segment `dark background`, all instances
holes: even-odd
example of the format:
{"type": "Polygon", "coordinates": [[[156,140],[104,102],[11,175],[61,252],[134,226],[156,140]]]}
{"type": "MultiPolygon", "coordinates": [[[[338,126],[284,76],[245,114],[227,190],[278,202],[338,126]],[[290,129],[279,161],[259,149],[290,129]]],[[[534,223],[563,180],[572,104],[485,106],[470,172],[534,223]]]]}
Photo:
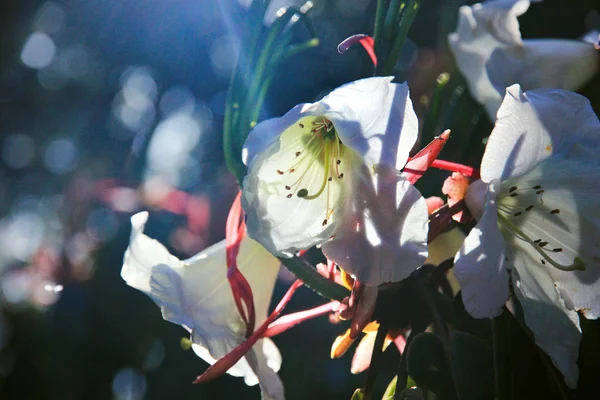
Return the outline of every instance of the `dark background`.
{"type": "MultiPolygon", "coordinates": [[[[158,308],[142,294],[126,286],[119,276],[123,254],[128,242],[130,214],[146,208],[152,212],[146,233],[166,244],[178,257],[187,257],[224,237],[224,218],[236,190],[232,179],[223,168],[221,129],[228,78],[247,25],[244,8],[233,0],[57,0],[50,2],[31,0],[2,0],[0,10],[0,399],[184,399],[259,398],[258,387],[248,388],[241,379],[225,376],[204,386],[190,384],[207,364],[179,345],[186,332],[178,326],[163,321],[158,308]],[[157,185],[174,193],[168,202],[156,202],[157,185]],[[176,199],[195,198],[194,206],[182,211],[176,199]]],[[[357,47],[340,56],[336,51],[337,43],[354,33],[371,33],[375,1],[317,0],[311,13],[322,45],[290,60],[279,70],[268,96],[262,117],[279,116],[299,102],[313,101],[343,83],[370,75],[370,59],[357,47]]],[[[349,373],[352,350],[339,360],[329,360],[330,343],[346,328],[321,318],[301,325],[275,338],[284,360],[280,373],[289,399],[322,398],[348,398],[364,381],[364,375],[353,376],[349,373]]],[[[453,30],[461,0],[425,0],[398,65],[397,74],[401,80],[408,79],[417,114],[425,112],[419,98],[430,94],[438,74],[453,68],[446,46],[446,35],[453,30]]],[[[547,1],[535,5],[521,18],[522,36],[575,38],[600,25],[599,5],[592,1],[547,1]]],[[[321,304],[323,299],[303,288],[288,306],[290,312],[321,304]]],[[[597,79],[582,92],[597,105],[600,98],[597,79]]],[[[278,299],[286,289],[289,278],[283,273],[273,299],[278,299]]],[[[307,36],[301,25],[294,31],[299,40],[307,36]]],[[[274,0],[271,13],[286,2],[274,0]]],[[[379,379],[384,387],[394,372],[379,379]]]]}

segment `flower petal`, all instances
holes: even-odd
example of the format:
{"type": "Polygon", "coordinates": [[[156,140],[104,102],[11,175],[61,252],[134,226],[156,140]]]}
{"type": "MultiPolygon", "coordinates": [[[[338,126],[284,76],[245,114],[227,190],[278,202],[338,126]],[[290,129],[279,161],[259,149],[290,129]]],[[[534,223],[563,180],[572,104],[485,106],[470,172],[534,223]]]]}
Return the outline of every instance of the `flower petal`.
{"type": "Polygon", "coordinates": [[[264,351],[265,347],[263,347],[263,351],[255,351],[258,345],[260,349],[260,340],[245,357],[253,371],[256,375],[261,389],[261,398],[264,400],[284,400],[285,398],[283,385],[276,371],[269,364],[267,359],[268,355],[264,351]]]}
{"type": "Polygon", "coordinates": [[[467,311],[475,318],[486,318],[500,315],[501,311],[509,296],[508,285],[508,274],[505,269],[505,243],[497,224],[497,206],[492,192],[488,196],[483,214],[477,225],[472,229],[455,258],[454,273],[460,285],[463,302],[467,311]]]}
{"type": "Polygon", "coordinates": [[[131,217],[132,230],[130,238],[130,243],[125,253],[121,275],[128,285],[147,294],[150,294],[150,278],[152,265],[163,264],[175,267],[181,263],[180,260],[170,254],[166,248],[159,242],[143,234],[143,231],[148,218],[148,212],[140,212],[131,217]]]}
{"type": "MultiPolygon", "coordinates": [[[[582,312],[586,317],[594,319],[600,317],[600,248],[598,239],[600,235],[600,200],[597,187],[594,183],[600,175],[600,162],[595,154],[587,158],[578,158],[552,157],[521,178],[505,182],[502,186],[515,186],[526,190],[516,190],[519,195],[498,200],[502,204],[514,212],[506,217],[533,240],[541,240],[544,244],[543,248],[553,260],[563,265],[571,265],[576,257],[581,259],[585,265],[585,271],[561,271],[546,263],[538,253],[530,263],[531,267],[546,270],[560,291],[561,295],[569,309],[582,312]],[[528,190],[539,185],[542,191],[528,190]]],[[[507,238],[507,243],[511,243],[524,251],[531,251],[531,245],[517,238],[507,238]]]]}
{"type": "Polygon", "coordinates": [[[505,98],[499,110],[497,123],[489,138],[481,166],[481,178],[486,182],[496,179],[504,180],[520,176],[531,170],[539,163],[552,155],[566,154],[585,131],[573,128],[580,125],[580,121],[588,121],[595,117],[588,100],[584,97],[572,92],[556,89],[538,89],[523,93],[516,83],[507,89],[505,98]]]}
{"type": "Polygon", "coordinates": [[[425,201],[418,190],[402,177],[377,175],[374,183],[365,174],[360,181],[360,186],[356,191],[344,220],[333,239],[322,246],[323,254],[347,272],[354,275],[358,281],[370,286],[374,286],[387,282],[396,282],[406,278],[425,261],[427,254],[428,213],[425,201]]]}
{"type": "MultiPolygon", "coordinates": [[[[160,243],[143,234],[144,225],[147,219],[147,213],[140,213],[132,217],[132,232],[130,245],[125,254],[122,275],[128,284],[145,292],[160,306],[164,319],[182,325],[191,331],[192,341],[206,350],[208,363],[224,356],[245,340],[245,326],[237,310],[226,276],[227,271],[225,241],[215,244],[192,258],[182,261],[170,255],[160,243]]],[[[280,262],[255,241],[247,237],[242,240],[238,257],[238,267],[245,276],[253,291],[258,325],[265,320],[280,262]]]]}
{"type": "Polygon", "coordinates": [[[501,47],[496,49],[491,55],[486,65],[487,73],[491,82],[499,93],[503,92],[505,88],[515,83],[519,83],[524,91],[539,88],[557,88],[569,90],[577,90],[587,83],[597,72],[600,62],[600,54],[589,43],[573,40],[560,40],[541,39],[537,40],[525,40],[522,46],[501,47]]]}
{"type": "Polygon", "coordinates": [[[338,88],[318,102],[305,109],[313,115],[323,115],[332,121],[343,143],[358,153],[369,167],[378,164],[384,164],[400,169],[405,165],[418,136],[418,120],[413,108],[407,83],[397,84],[391,82],[394,77],[373,77],[352,82],[338,88]]]}
{"type": "Polygon", "coordinates": [[[485,67],[495,49],[499,47],[521,45],[521,37],[517,17],[525,12],[529,6],[529,1],[490,1],[472,6],[464,6],[459,9],[459,18],[457,30],[449,36],[449,44],[461,72],[466,79],[471,93],[477,101],[485,106],[490,118],[494,119],[502,99],[503,87],[499,92],[494,86],[487,75],[485,67]]]}
{"type": "MultiPolygon", "coordinates": [[[[577,363],[581,330],[577,313],[567,308],[549,276],[541,268],[523,268],[517,267],[512,269],[512,277],[515,293],[520,303],[523,307],[525,322],[533,333],[536,344],[549,355],[553,363],[564,376],[566,385],[572,388],[576,387],[579,373],[577,363]]],[[[525,266],[531,260],[531,256],[527,256],[525,252],[517,252],[515,262],[525,266]]]]}

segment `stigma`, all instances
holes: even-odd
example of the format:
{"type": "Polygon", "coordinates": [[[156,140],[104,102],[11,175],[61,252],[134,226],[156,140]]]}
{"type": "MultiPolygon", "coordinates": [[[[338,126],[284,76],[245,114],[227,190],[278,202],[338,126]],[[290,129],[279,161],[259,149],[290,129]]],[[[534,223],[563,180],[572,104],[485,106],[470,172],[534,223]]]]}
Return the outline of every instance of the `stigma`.
{"type": "Polygon", "coordinates": [[[280,158],[275,171],[279,184],[278,191],[284,195],[286,199],[298,198],[304,201],[313,201],[318,200],[324,203],[322,226],[326,226],[332,217],[344,177],[347,173],[349,149],[342,143],[333,123],[328,119],[322,116],[316,117],[312,116],[302,118],[293,126],[286,130],[289,139],[282,141],[279,152],[285,152],[286,156],[280,158]]]}

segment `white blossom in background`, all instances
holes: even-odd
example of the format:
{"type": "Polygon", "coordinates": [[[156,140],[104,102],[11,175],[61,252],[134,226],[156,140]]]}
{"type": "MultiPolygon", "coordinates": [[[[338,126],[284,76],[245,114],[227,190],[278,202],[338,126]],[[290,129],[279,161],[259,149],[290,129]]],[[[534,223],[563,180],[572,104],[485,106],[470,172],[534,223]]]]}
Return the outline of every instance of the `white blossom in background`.
{"type": "Polygon", "coordinates": [[[469,186],[465,200],[478,223],[468,236],[455,258],[454,272],[461,287],[464,304],[468,312],[477,319],[498,316],[509,297],[509,275],[512,281],[514,292],[524,311],[524,321],[533,333],[537,345],[549,354],[555,366],[562,372],[569,387],[575,387],[578,379],[577,359],[581,333],[578,312],[591,319],[600,317],[600,188],[597,183],[600,176],[600,159],[598,153],[600,142],[600,124],[586,97],[564,90],[538,89],[523,93],[518,84],[507,88],[505,98],[498,112],[498,119],[490,137],[481,163],[481,179],[469,186]]]}
{"type": "Polygon", "coordinates": [[[249,170],[243,182],[242,204],[246,213],[248,234],[277,256],[290,257],[299,250],[321,245],[326,256],[363,283],[373,286],[383,283],[402,280],[423,263],[427,255],[428,216],[426,203],[417,189],[397,173],[406,163],[418,135],[418,121],[413,109],[407,85],[391,83],[391,77],[376,77],[357,81],[341,86],[316,103],[298,105],[282,117],[260,122],[250,133],[244,146],[244,160],[249,170]]]}
{"type": "Polygon", "coordinates": [[[600,64],[600,55],[592,43],[585,41],[557,39],[522,39],[517,17],[525,13],[530,6],[530,2],[525,0],[494,0],[460,8],[457,30],[449,36],[450,47],[461,72],[466,79],[470,92],[478,102],[484,105],[489,116],[493,120],[502,101],[505,88],[515,83],[519,83],[525,91],[537,88],[557,88],[571,90],[577,90],[590,80],[596,73],[600,64]]]}
{"type": "MultiPolygon", "coordinates": [[[[127,284],[143,292],[152,298],[161,309],[164,320],[183,325],[190,333],[195,353],[210,364],[229,353],[245,340],[246,327],[238,312],[227,278],[226,251],[225,241],[219,242],[187,260],[180,260],[170,254],[163,245],[142,233],[148,217],[148,212],[141,212],[131,217],[132,229],[129,247],[126,251],[121,275],[127,284]]],[[[252,239],[245,237],[242,241],[237,260],[238,267],[249,283],[253,291],[257,326],[265,321],[279,267],[279,261],[252,239]]],[[[275,344],[270,339],[266,338],[258,341],[248,353],[227,372],[234,376],[243,377],[248,386],[260,384],[263,399],[284,399],[283,386],[276,373],[281,365],[281,356],[275,344]]]]}

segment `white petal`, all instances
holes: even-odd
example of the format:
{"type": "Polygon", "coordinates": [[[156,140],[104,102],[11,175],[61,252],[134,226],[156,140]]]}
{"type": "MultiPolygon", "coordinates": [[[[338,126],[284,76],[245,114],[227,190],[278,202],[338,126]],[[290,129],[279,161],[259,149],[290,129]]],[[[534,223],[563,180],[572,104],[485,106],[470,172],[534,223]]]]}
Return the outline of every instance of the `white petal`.
{"type": "Polygon", "coordinates": [[[150,294],[150,278],[152,266],[162,264],[174,267],[180,264],[180,260],[170,254],[166,248],[157,241],[143,234],[143,231],[148,218],[148,212],[140,212],[131,217],[132,229],[129,246],[125,252],[121,275],[128,285],[147,294],[150,294]]]}
{"type": "Polygon", "coordinates": [[[407,83],[397,84],[391,82],[394,77],[373,77],[352,82],[338,88],[318,102],[308,107],[306,111],[316,115],[323,115],[332,121],[343,143],[357,152],[364,160],[369,167],[378,164],[384,164],[400,169],[404,167],[418,136],[418,120],[413,108],[407,83]]]}
{"type": "Polygon", "coordinates": [[[274,144],[281,134],[287,129],[298,122],[304,116],[302,110],[309,104],[299,104],[292,109],[283,116],[279,118],[274,118],[263,121],[257,124],[250,132],[244,144],[242,156],[243,161],[246,166],[250,167],[256,156],[261,153],[274,144]]]}
{"type": "Polygon", "coordinates": [[[475,318],[485,318],[500,315],[502,308],[508,299],[509,294],[508,287],[508,274],[505,268],[505,243],[497,224],[497,207],[492,194],[489,194],[483,214],[477,225],[472,229],[455,258],[454,273],[460,285],[463,302],[467,311],[475,318]]]}
{"type": "Polygon", "coordinates": [[[578,90],[594,76],[598,69],[600,62],[600,55],[594,47],[588,43],[574,40],[525,40],[522,46],[499,47],[491,55],[489,60],[486,64],[487,73],[491,82],[501,94],[506,87],[518,82],[524,91],[540,88],[553,88],[571,90],[578,90]]]}
{"type": "Polygon", "coordinates": [[[594,112],[585,97],[565,90],[539,89],[523,93],[517,84],[507,88],[505,98],[499,110],[497,123],[489,138],[481,166],[481,178],[487,182],[496,179],[504,180],[520,176],[533,169],[536,165],[552,155],[566,154],[583,133],[576,128],[582,120],[587,121],[594,112]]]}
{"type": "Polygon", "coordinates": [[[380,174],[374,184],[368,176],[360,180],[361,185],[356,191],[343,223],[339,228],[334,238],[322,246],[323,253],[347,272],[353,275],[361,282],[371,286],[375,286],[387,282],[396,282],[406,278],[417,268],[423,264],[427,256],[428,213],[425,201],[417,189],[402,177],[390,176],[383,178],[380,174]]]}
{"type": "Polygon", "coordinates": [[[485,208],[486,200],[486,196],[488,189],[489,185],[481,180],[478,180],[468,185],[465,197],[465,202],[470,212],[476,220],[480,220],[483,214],[485,208]]]}
{"type": "Polygon", "coordinates": [[[247,353],[245,357],[258,379],[261,390],[261,398],[264,400],[284,400],[285,398],[283,385],[279,377],[274,369],[272,369],[267,360],[267,354],[262,351],[253,350],[257,347],[258,342],[249,353],[247,353]]]}
{"type": "MultiPolygon", "coordinates": [[[[245,327],[236,307],[226,276],[226,254],[224,241],[214,245],[188,260],[181,261],[174,257],[159,243],[143,234],[143,228],[147,218],[147,213],[140,213],[132,218],[132,232],[130,245],[126,252],[122,274],[128,283],[149,295],[160,306],[164,319],[182,325],[191,331],[193,342],[199,345],[196,349],[209,362],[227,354],[245,340],[245,327]]],[[[280,262],[265,249],[252,239],[245,237],[242,241],[238,258],[238,267],[250,284],[254,295],[257,326],[265,320],[280,262]]],[[[240,374],[244,369],[238,366],[234,373],[240,374]]],[[[274,365],[280,364],[280,357],[270,363],[274,365]]],[[[273,354],[272,346],[268,346],[269,353],[273,354]]],[[[253,348],[261,348],[262,344],[253,348]]]]}
{"type": "MultiPolygon", "coordinates": [[[[586,317],[594,319],[600,317],[600,239],[600,193],[595,183],[600,175],[600,161],[596,154],[587,159],[567,159],[563,157],[552,157],[521,178],[506,182],[505,186],[514,185],[525,190],[518,190],[519,196],[505,198],[499,201],[514,211],[507,218],[533,240],[541,240],[546,242],[544,249],[552,259],[563,265],[571,265],[576,257],[582,258],[586,271],[561,271],[541,261],[543,257],[537,253],[533,263],[536,268],[546,270],[560,290],[567,307],[572,310],[580,310],[586,317]],[[536,194],[536,190],[526,190],[538,185],[542,187],[544,193],[536,194]],[[530,205],[534,206],[528,211],[523,210],[530,205]],[[520,210],[521,214],[514,216],[520,210]]],[[[510,242],[526,251],[531,251],[531,245],[513,237],[510,242]]]]}
{"type": "Polygon", "coordinates": [[[466,78],[470,92],[477,101],[485,106],[489,116],[493,120],[500,105],[504,88],[498,90],[491,82],[486,71],[486,65],[495,49],[507,46],[520,46],[522,42],[517,17],[525,12],[529,5],[528,1],[489,1],[469,7],[464,5],[459,11],[459,18],[457,30],[449,36],[449,44],[462,75],[466,78]]]}
{"type": "Polygon", "coordinates": [[[260,243],[272,253],[279,256],[290,257],[297,251],[321,244],[330,238],[336,228],[339,219],[343,217],[342,211],[347,198],[351,197],[351,189],[355,166],[360,163],[358,156],[348,147],[335,144],[335,151],[339,150],[340,165],[326,167],[322,152],[331,151],[324,148],[317,154],[306,145],[311,139],[309,128],[315,117],[304,117],[285,131],[273,145],[254,158],[243,183],[242,204],[247,216],[246,222],[249,235],[260,243]],[[321,193],[317,198],[298,197],[299,190],[305,190],[310,195],[321,193]],[[331,182],[325,179],[333,174],[331,182]],[[338,172],[344,176],[341,180],[338,172]]]}
{"type": "MultiPolygon", "coordinates": [[[[275,372],[279,371],[282,361],[281,355],[278,349],[272,340],[268,338],[260,339],[255,345],[255,348],[262,348],[263,352],[266,357],[267,366],[275,372]]],[[[249,386],[253,386],[259,383],[258,378],[247,361],[246,357],[243,357],[227,371],[228,374],[237,377],[244,377],[245,383],[249,386]]],[[[192,347],[195,354],[211,365],[215,363],[217,360],[211,356],[207,348],[193,342],[192,347]]]]}
{"type": "MultiPolygon", "coordinates": [[[[549,276],[541,269],[536,267],[530,268],[523,268],[515,266],[512,271],[512,277],[515,293],[523,308],[526,325],[530,328],[533,333],[536,344],[549,355],[553,363],[564,376],[566,385],[572,388],[576,387],[579,373],[577,363],[581,331],[577,313],[568,309],[565,305],[549,276]]],[[[518,252],[516,262],[525,265],[530,261],[524,252],[518,252]]]]}

